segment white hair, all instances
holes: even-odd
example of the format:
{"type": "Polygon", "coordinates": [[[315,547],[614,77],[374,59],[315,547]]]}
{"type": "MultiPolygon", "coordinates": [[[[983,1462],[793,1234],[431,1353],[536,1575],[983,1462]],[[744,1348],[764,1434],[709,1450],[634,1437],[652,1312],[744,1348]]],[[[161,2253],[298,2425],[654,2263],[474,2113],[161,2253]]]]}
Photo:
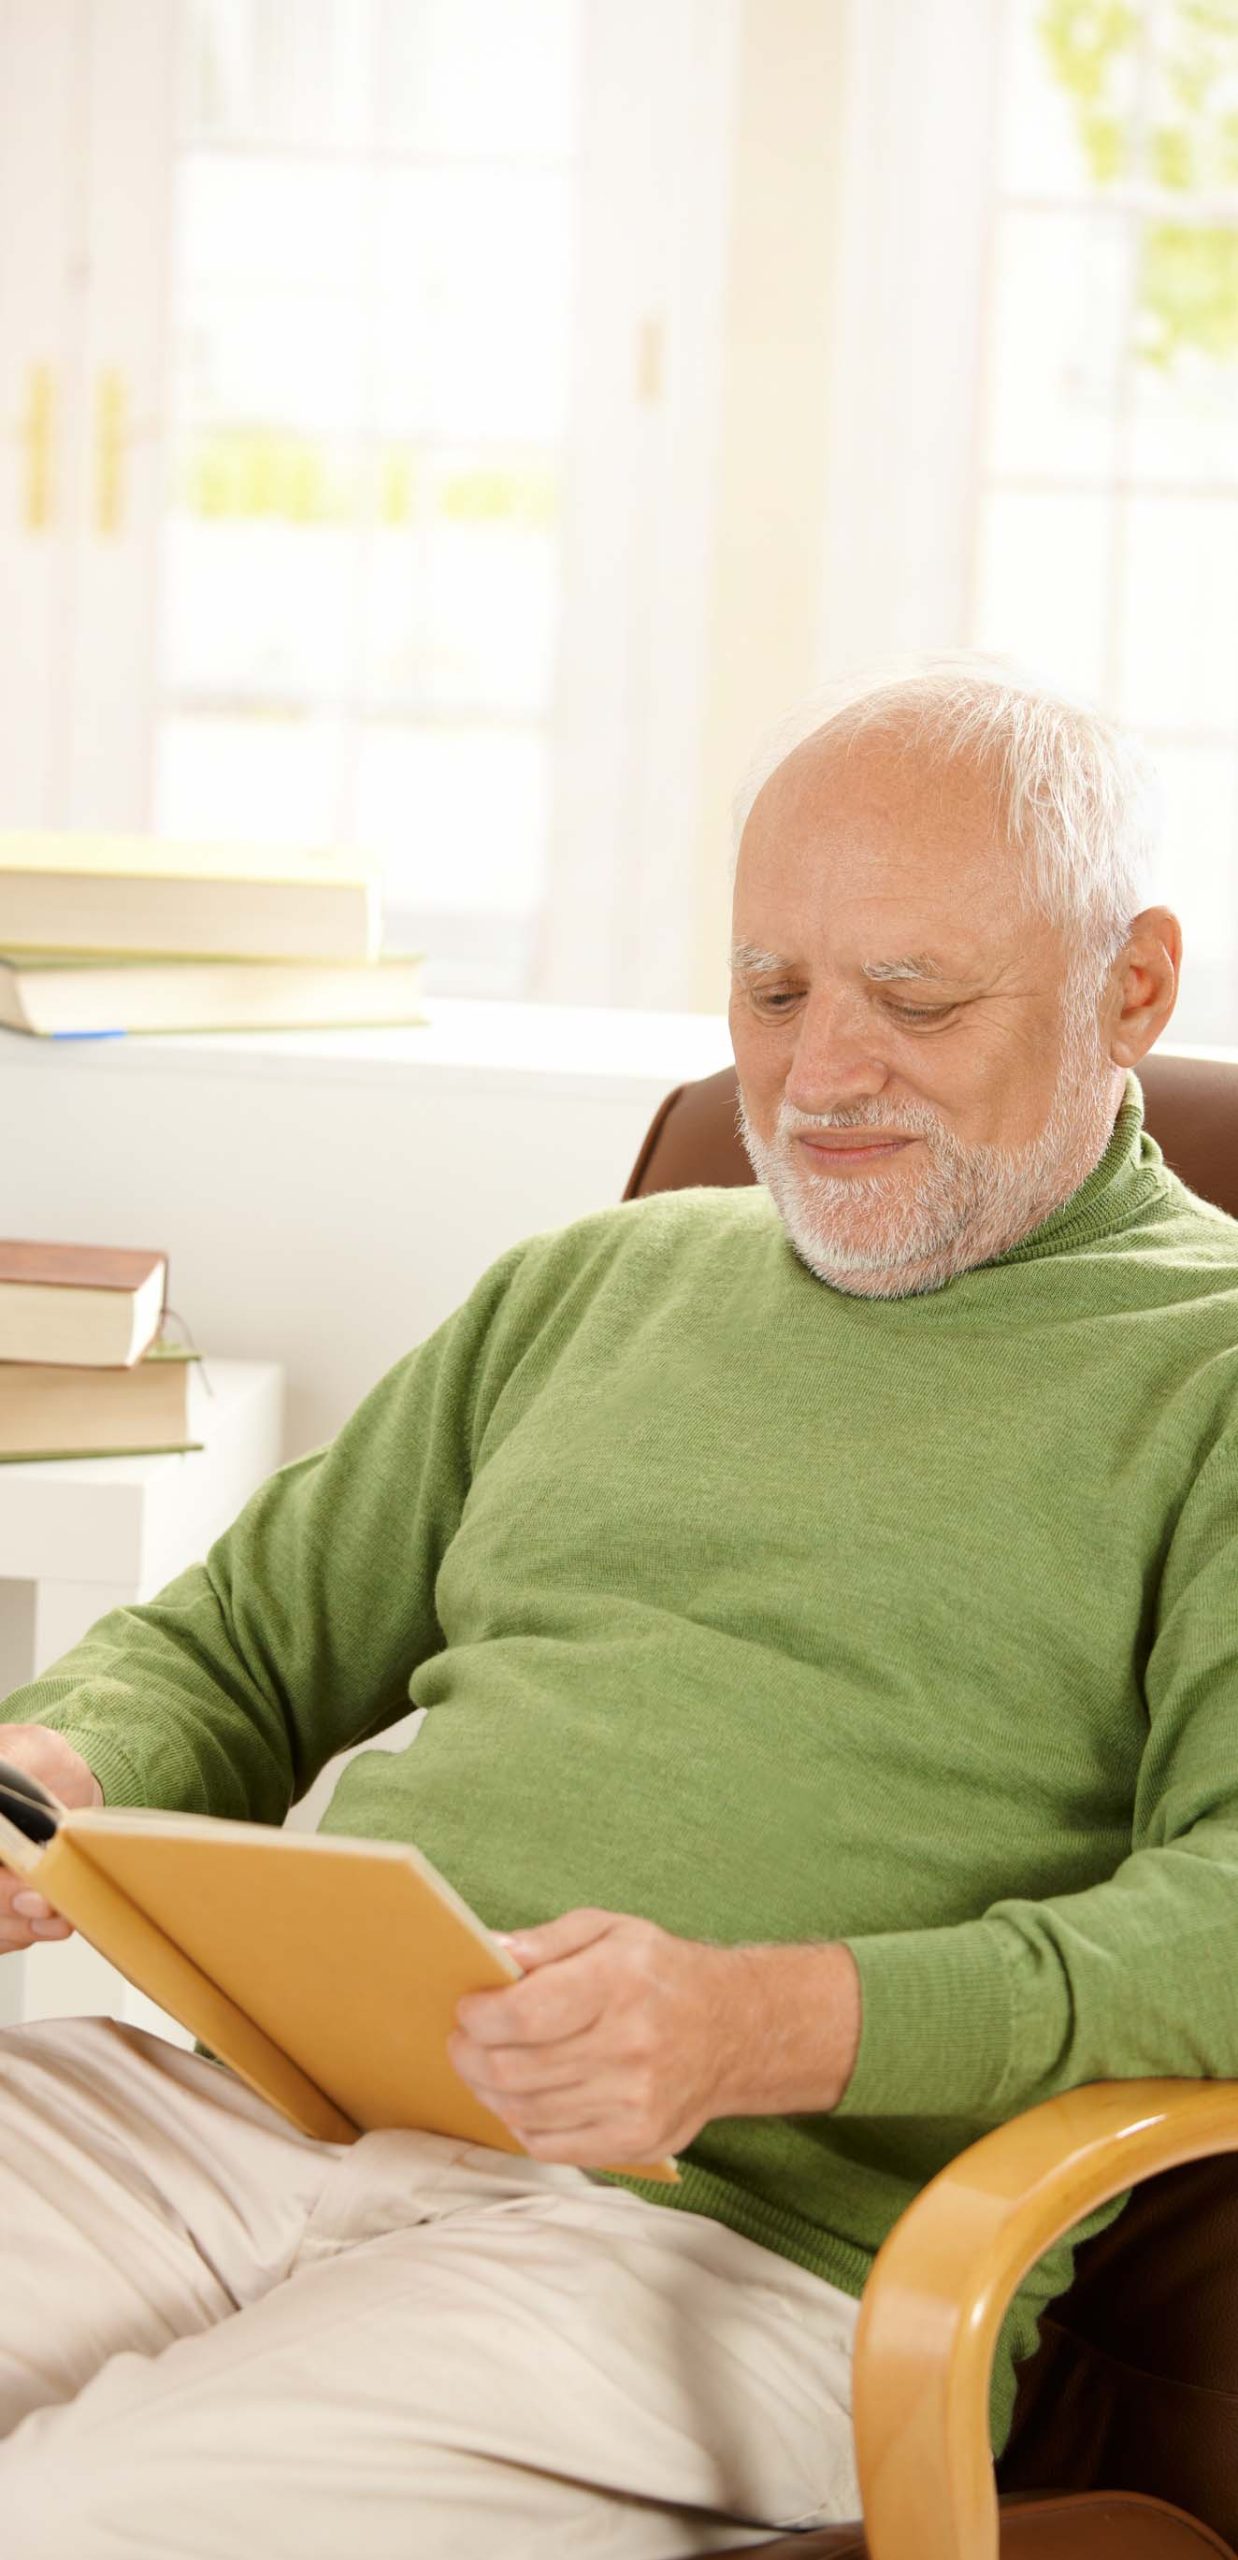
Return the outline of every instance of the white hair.
{"type": "Polygon", "coordinates": [[[913,659],[840,679],[823,695],[803,705],[766,738],[745,775],[735,801],[735,851],[760,790],[797,747],[836,728],[844,740],[877,728],[946,762],[965,761],[993,777],[1009,840],[1024,857],[1029,902],[1053,922],[1076,927],[1088,949],[1110,963],[1143,903],[1147,860],[1155,834],[1155,798],[1150,770],[1130,741],[1090,706],[1054,692],[999,659],[957,652],[913,659]]]}

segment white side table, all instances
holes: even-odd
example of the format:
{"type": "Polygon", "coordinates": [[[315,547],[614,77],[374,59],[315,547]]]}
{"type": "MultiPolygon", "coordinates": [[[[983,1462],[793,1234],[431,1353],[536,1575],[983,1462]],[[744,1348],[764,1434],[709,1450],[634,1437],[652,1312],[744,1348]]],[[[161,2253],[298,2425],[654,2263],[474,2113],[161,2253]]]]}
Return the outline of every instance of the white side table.
{"type": "MultiPolygon", "coordinates": [[[[204,1449],[187,1455],[62,1461],[0,1466],[0,1699],[46,1669],[108,1610],[150,1598],[179,1571],[200,1558],[282,1457],[283,1371],[274,1364],[211,1360],[197,1382],[197,1413],[204,1449]]],[[[185,2044],[191,2040],[77,1937],[0,1960],[0,2022],[78,2014],[109,2014],[158,2029],[185,2044]]]]}

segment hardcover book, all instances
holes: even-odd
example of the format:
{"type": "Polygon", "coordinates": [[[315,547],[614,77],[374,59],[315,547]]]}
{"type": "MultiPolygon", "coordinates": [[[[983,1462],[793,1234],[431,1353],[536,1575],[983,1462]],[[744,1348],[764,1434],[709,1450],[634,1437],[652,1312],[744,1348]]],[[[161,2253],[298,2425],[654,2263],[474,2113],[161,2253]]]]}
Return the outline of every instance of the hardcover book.
{"type": "Polygon", "coordinates": [[[281,847],[166,843],[154,838],[0,832],[0,949],[128,954],[368,961],[378,952],[378,874],[360,859],[332,851],[281,847]]]}
{"type": "Polygon", "coordinates": [[[167,1256],[156,1251],[10,1239],[0,1241],[0,1360],[90,1366],[131,1366],[148,1349],[159,1331],[166,1299],[167,1256]]]}
{"type": "Polygon", "coordinates": [[[198,1355],[178,1346],[156,1344],[132,1367],[95,1367],[0,1361],[0,1464],[78,1457],[171,1454],[203,1447],[191,1423],[190,1385],[198,1355]]]}
{"type": "MultiPolygon", "coordinates": [[[[521,1969],[434,1867],[414,1847],[174,1813],[67,1808],[26,1772],[0,1759],[0,1862],[16,1871],[139,1989],[170,2013],[299,2128],[319,2138],[348,2143],[365,2130],[402,2127],[438,2132],[519,2155],[523,2146],[455,2074],[446,2052],[458,2001],[464,1994],[518,1979],[521,1969]]],[[[676,2184],[673,2161],[622,2165],[626,2174],[676,2184]]]]}
{"type": "Polygon", "coordinates": [[[419,955],[391,953],[363,963],[199,959],[128,960],[114,955],[0,952],[0,1025],[33,1036],[64,1039],[137,1034],[165,1034],[396,1026],[424,1021],[419,1002],[422,963],[419,955]]]}

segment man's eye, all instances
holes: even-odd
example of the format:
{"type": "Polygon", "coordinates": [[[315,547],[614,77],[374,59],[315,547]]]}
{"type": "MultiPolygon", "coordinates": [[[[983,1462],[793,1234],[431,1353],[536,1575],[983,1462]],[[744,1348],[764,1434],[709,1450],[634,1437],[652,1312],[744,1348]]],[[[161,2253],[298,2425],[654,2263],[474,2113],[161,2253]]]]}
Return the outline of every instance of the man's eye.
{"type": "Polygon", "coordinates": [[[797,1000],[797,990],[780,990],[758,989],[754,991],[754,1001],[764,1009],[776,1011],[784,1009],[797,1000]]]}
{"type": "Polygon", "coordinates": [[[954,1010],[953,1006],[942,1006],[930,1008],[915,1008],[892,1004],[887,1010],[898,1020],[910,1024],[930,1024],[944,1021],[954,1010]]]}

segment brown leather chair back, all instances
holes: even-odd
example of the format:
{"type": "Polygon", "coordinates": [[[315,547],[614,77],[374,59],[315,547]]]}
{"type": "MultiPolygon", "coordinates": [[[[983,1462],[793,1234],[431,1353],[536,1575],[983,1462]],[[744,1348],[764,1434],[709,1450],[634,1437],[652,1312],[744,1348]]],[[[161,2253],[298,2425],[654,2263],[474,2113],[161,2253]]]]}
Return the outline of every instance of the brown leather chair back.
{"type": "MultiPolygon", "coordinates": [[[[1043,2322],[1039,2351],[1021,2370],[1013,2431],[998,2474],[1002,2491],[1135,2491],[1170,2502],[1238,2547],[1238,2154],[1168,2172],[1142,2186],[1116,2224],[1080,2252],[1073,2288],[1043,2322]]],[[[1148,1126],[1175,1172],[1195,1191],[1238,1218],[1238,1064],[1165,1054],[1148,1058],[1141,1073],[1148,1126]]],[[[696,1185],[739,1185],[753,1180],[736,1128],[736,1078],[730,1070],[679,1089],[661,1107],[644,1142],[625,1197],[696,1185]]],[[[1065,2514],[1055,2524],[1038,2508],[1036,2518],[1057,2553],[1108,2548],[1093,2511],[1080,2511],[1076,2543],[1065,2514]]],[[[1033,2531],[1033,2517],[1010,2511],[1014,2543],[1033,2531]]],[[[1132,2550],[1130,2517],[1118,2530],[1114,2552],[1132,2550]]],[[[863,2550],[840,2531],[838,2545],[822,2535],[820,2549],[863,2550]]],[[[1154,2518],[1142,2519],[1156,2549],[1154,2518]]]]}

